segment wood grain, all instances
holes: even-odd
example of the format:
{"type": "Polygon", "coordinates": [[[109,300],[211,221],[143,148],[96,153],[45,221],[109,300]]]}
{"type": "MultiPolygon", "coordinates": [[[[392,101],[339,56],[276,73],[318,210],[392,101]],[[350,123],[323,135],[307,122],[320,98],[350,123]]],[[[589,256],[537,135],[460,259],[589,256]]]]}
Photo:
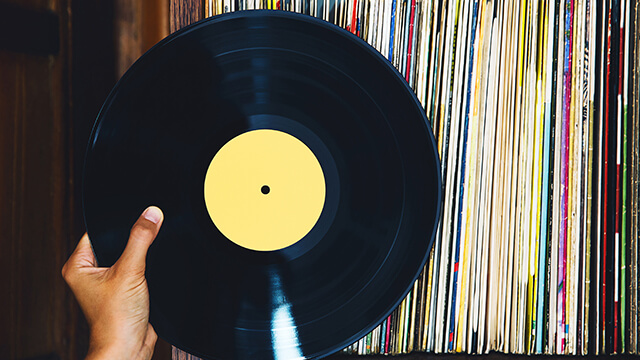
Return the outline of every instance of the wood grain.
{"type": "Polygon", "coordinates": [[[10,36],[0,36],[0,49],[23,53],[43,55],[57,55],[59,50],[59,16],[51,11],[47,10],[46,11],[30,9],[19,5],[0,2],[0,34],[13,34],[10,36]]]}
{"type": "Polygon", "coordinates": [[[136,1],[124,0],[115,0],[115,10],[114,29],[116,42],[116,76],[119,77],[145,52],[163,38],[169,34],[169,4],[168,0],[140,0],[136,1]]]}
{"type": "MultiPolygon", "coordinates": [[[[60,271],[84,230],[80,200],[82,167],[87,140],[96,115],[116,80],[119,65],[123,68],[168,33],[169,0],[143,0],[135,15],[116,8],[116,0],[75,1],[69,0],[11,0],[0,3],[0,18],[15,15],[13,31],[2,31],[10,35],[12,43],[4,41],[0,47],[0,177],[0,332],[0,359],[50,358],[55,359],[82,359],[88,349],[88,327],[73,295],[62,279],[60,271]],[[125,44],[115,41],[116,27],[124,27],[135,36],[121,38],[125,44]],[[41,37],[40,30],[54,33],[41,37]],[[130,46],[133,38],[138,46],[130,46]],[[26,18],[26,23],[16,21],[26,18]]],[[[154,359],[169,359],[171,355],[170,345],[160,340],[157,345],[154,359]]],[[[12,25],[4,22],[0,27],[12,25]]]]}
{"type": "MultiPolygon", "coordinates": [[[[77,358],[75,343],[78,312],[71,294],[60,277],[60,270],[74,244],[70,243],[72,223],[71,178],[69,116],[70,109],[69,78],[69,41],[70,35],[69,0],[46,1],[23,1],[19,5],[30,10],[52,14],[57,17],[59,39],[58,50],[49,55],[17,52],[21,49],[8,49],[0,51],[0,156],[0,286],[3,294],[0,298],[0,359],[24,358],[55,353],[64,358],[77,358]]],[[[30,44],[24,44],[28,51],[30,44]]]]}
{"type": "Polygon", "coordinates": [[[188,25],[198,21],[204,18],[204,0],[170,0],[170,32],[174,32],[188,25]]]}

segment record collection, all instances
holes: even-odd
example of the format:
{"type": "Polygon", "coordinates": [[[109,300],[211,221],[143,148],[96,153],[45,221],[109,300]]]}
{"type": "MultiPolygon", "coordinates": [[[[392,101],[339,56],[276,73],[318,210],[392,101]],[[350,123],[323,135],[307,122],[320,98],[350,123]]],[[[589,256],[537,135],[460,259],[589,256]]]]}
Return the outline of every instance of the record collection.
{"type": "Polygon", "coordinates": [[[494,1],[486,0],[206,0],[205,12],[209,16],[236,10],[273,9],[303,13],[337,25],[367,41],[395,66],[419,98],[435,133],[442,166],[443,209],[434,246],[422,273],[401,305],[374,330],[343,351],[360,354],[396,354],[418,351],[441,353],[486,353],[490,351],[523,354],[638,354],[640,350],[640,328],[638,302],[638,271],[640,156],[640,22],[639,2],[619,0],[494,1]]]}

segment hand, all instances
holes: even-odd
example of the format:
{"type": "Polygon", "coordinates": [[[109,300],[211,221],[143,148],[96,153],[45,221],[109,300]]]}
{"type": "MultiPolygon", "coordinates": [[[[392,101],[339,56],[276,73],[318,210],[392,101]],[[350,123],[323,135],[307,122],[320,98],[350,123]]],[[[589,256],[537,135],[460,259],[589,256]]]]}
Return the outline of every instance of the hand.
{"type": "Polygon", "coordinates": [[[145,273],[147,250],[156,237],[163,220],[163,213],[156,207],[148,207],[133,226],[125,249],[118,261],[110,268],[98,267],[87,234],[83,236],[75,250],[62,269],[62,275],[74,294],[88,322],[90,329],[90,345],[87,359],[150,359],[158,336],[149,322],[149,297],[145,273]]]}

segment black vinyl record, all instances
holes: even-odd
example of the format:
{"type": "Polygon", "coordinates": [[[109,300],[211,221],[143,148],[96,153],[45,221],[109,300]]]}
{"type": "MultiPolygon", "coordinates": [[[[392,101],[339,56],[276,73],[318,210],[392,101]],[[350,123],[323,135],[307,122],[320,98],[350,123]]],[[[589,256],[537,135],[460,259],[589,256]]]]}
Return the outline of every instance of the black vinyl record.
{"type": "Polygon", "coordinates": [[[303,15],[276,11],[248,11],[228,14],[204,20],[168,36],[138,60],[116,85],[100,112],[89,143],[84,172],[83,201],[86,226],[100,267],[113,265],[124,249],[131,226],[148,205],[160,206],[166,219],[147,256],[147,275],[150,297],[150,321],[159,335],[180,349],[201,357],[217,359],[266,359],[319,358],[348,346],[378,325],[402,300],[423,268],[434,239],[441,206],[440,164],[433,135],[422,108],[411,89],[391,64],[361,39],[329,23],[303,15]],[[208,196],[205,184],[210,176],[220,183],[229,183],[226,171],[211,171],[224,149],[237,144],[241,149],[259,147],[247,134],[276,139],[245,160],[231,160],[235,177],[229,186],[247,179],[256,185],[249,200],[227,203],[217,198],[236,194],[220,185],[213,185],[208,196]],[[307,203],[315,202],[309,224],[288,243],[270,248],[252,248],[217,222],[216,217],[239,213],[231,217],[231,230],[260,237],[276,228],[274,238],[299,226],[298,213],[305,219],[307,203]],[[261,199],[275,199],[282,194],[289,196],[270,211],[256,210],[261,199]],[[290,157],[292,164],[284,173],[269,164],[290,157]],[[297,149],[301,149],[314,160],[299,160],[297,149]],[[307,178],[318,181],[313,189],[306,189],[307,178]]]}

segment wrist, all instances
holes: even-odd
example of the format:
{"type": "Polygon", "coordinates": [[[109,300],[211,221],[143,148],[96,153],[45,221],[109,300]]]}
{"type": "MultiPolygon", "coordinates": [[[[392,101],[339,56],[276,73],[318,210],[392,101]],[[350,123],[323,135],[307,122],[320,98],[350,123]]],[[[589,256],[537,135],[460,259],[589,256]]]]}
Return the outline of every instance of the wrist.
{"type": "Polygon", "coordinates": [[[118,341],[115,339],[108,339],[108,337],[101,336],[95,337],[92,331],[89,346],[89,350],[85,359],[86,360],[124,359],[133,359],[135,358],[134,354],[135,352],[128,348],[126,341],[118,341]]]}
{"type": "Polygon", "coordinates": [[[127,336],[121,333],[110,332],[105,329],[99,330],[92,327],[88,352],[85,360],[122,359],[150,359],[153,353],[153,348],[155,344],[155,340],[151,343],[147,344],[144,339],[144,336],[140,337],[136,336],[127,336]]]}
{"type": "Polygon", "coordinates": [[[126,347],[118,346],[114,345],[106,347],[97,347],[90,345],[90,347],[85,360],[93,360],[132,359],[136,359],[140,358],[140,351],[132,351],[132,349],[127,349],[126,347]]]}
{"type": "Polygon", "coordinates": [[[116,348],[112,347],[106,348],[97,348],[91,344],[85,360],[95,360],[118,359],[124,359],[123,355],[118,352],[116,348]]]}

